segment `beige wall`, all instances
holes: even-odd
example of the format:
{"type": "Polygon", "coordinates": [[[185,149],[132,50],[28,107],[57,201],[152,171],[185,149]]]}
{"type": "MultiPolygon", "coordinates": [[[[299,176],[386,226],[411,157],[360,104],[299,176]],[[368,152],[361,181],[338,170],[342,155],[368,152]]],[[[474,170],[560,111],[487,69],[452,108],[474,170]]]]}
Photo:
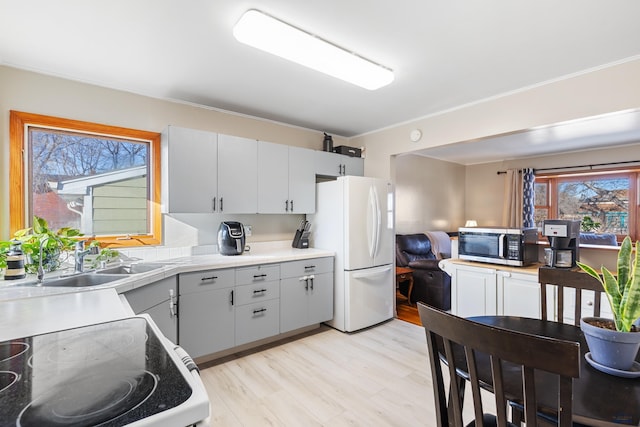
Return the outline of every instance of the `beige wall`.
{"type": "MultiPolygon", "coordinates": [[[[157,99],[25,71],[0,65],[0,240],[8,239],[9,232],[9,111],[14,110],[157,132],[161,132],[168,124],[212,131],[314,149],[322,150],[323,133],[315,131],[186,104],[157,99]]],[[[165,242],[170,246],[186,246],[215,243],[215,232],[223,217],[212,214],[166,218],[165,223],[165,242]]],[[[253,215],[243,217],[243,221],[253,224],[253,241],[290,239],[302,215],[253,215]]],[[[334,135],[335,145],[343,145],[347,143],[346,139],[334,135]]]]}
{"type": "Polygon", "coordinates": [[[396,234],[407,234],[433,230],[454,231],[465,222],[464,194],[465,174],[465,167],[458,164],[441,161],[417,155],[400,155],[395,160],[396,226],[396,234]]]}
{"type": "MultiPolygon", "coordinates": [[[[640,107],[640,59],[631,61],[515,92],[350,139],[334,136],[334,145],[365,146],[365,175],[395,180],[397,171],[395,155],[435,146],[469,140],[609,112],[640,107]],[[423,138],[415,144],[409,140],[410,130],[422,129],[423,138]]],[[[211,109],[147,97],[0,66],[0,191],[0,238],[8,238],[8,195],[9,109],[159,132],[169,124],[207,130],[316,149],[322,148],[323,133],[211,109]]],[[[438,175],[431,175],[420,166],[414,170],[403,166],[401,175],[410,180],[412,174],[420,174],[421,180],[457,183],[459,188],[447,187],[447,192],[458,191],[464,193],[464,202],[455,204],[462,207],[463,214],[449,220],[452,225],[469,218],[484,222],[497,222],[495,211],[501,204],[501,178],[495,174],[495,168],[505,169],[501,164],[494,166],[474,166],[466,168],[464,183],[459,182],[459,173],[456,168],[447,168],[438,175]]],[[[212,244],[220,218],[213,215],[171,217],[165,223],[165,234],[168,245],[212,244]]],[[[300,216],[266,216],[254,215],[244,221],[254,222],[255,241],[288,238],[300,216]]],[[[435,226],[441,218],[441,213],[428,211],[429,215],[419,219],[406,216],[399,217],[399,229],[435,226]]],[[[399,201],[396,205],[399,212],[406,210],[399,201]]],[[[593,158],[593,154],[586,154],[587,158],[593,158]]]]}

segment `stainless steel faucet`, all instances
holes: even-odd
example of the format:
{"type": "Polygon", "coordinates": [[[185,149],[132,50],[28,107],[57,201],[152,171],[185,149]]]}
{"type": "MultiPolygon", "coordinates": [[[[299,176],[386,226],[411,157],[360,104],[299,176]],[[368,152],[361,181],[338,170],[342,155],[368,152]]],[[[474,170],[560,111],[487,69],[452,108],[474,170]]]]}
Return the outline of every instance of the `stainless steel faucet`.
{"type": "Polygon", "coordinates": [[[96,255],[99,253],[99,249],[96,245],[85,250],[84,247],[84,241],[80,240],[80,241],[76,242],[75,247],[74,257],[75,261],[75,265],[74,272],[76,273],[80,273],[84,271],[84,257],[89,254],[96,255]]]}

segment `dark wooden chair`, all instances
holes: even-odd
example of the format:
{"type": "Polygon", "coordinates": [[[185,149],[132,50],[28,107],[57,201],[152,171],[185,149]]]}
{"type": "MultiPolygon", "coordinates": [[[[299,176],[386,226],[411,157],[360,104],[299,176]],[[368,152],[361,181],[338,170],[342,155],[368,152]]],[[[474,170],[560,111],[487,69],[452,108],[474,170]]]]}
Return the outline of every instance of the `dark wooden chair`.
{"type": "Polygon", "coordinates": [[[538,408],[534,378],[534,372],[545,371],[558,377],[557,407],[548,409],[554,413],[559,427],[572,426],[572,379],[579,376],[580,356],[580,343],[549,338],[489,326],[456,316],[418,302],[418,311],[425,330],[435,399],[437,422],[438,427],[463,427],[462,411],[465,379],[471,383],[475,420],[469,425],[484,426],[495,424],[500,427],[509,425],[507,414],[508,399],[514,399],[522,401],[527,427],[535,427],[543,422],[537,415],[538,408]],[[484,414],[480,391],[481,387],[492,391],[495,397],[496,415],[484,414]],[[444,378],[449,375],[449,390],[447,399],[444,378]],[[502,375],[508,371],[511,375],[502,375]],[[443,366],[442,359],[448,367],[443,366]]]}
{"type": "Polygon", "coordinates": [[[579,270],[571,269],[553,268],[541,267],[539,270],[539,280],[541,293],[542,311],[542,319],[546,321],[548,317],[547,298],[547,285],[552,285],[557,287],[557,291],[556,318],[558,322],[564,323],[565,289],[572,289],[576,292],[573,299],[574,305],[574,312],[573,325],[579,326],[583,308],[582,303],[583,295],[583,291],[593,291],[593,301],[589,303],[593,312],[588,314],[597,317],[601,315],[601,305],[603,289],[601,284],[594,278],[579,270]]]}

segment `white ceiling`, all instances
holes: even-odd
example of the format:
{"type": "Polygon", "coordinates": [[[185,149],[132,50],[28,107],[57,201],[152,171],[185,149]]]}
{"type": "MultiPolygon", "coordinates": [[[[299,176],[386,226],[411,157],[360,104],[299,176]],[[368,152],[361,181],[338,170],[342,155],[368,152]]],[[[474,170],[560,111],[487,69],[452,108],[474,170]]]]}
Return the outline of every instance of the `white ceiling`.
{"type": "MultiPolygon", "coordinates": [[[[636,0],[535,0],[523,1],[495,0],[407,0],[385,1],[357,0],[311,0],[303,2],[288,0],[112,0],[108,1],[66,0],[0,0],[0,64],[44,73],[164,99],[178,100],[255,116],[349,137],[388,127],[451,108],[640,55],[640,2],[636,0]],[[232,28],[243,12],[254,7],[395,70],[395,82],[374,92],[362,89],[240,44],[232,37],[232,28]]],[[[487,146],[474,155],[484,155],[487,146]]]]}

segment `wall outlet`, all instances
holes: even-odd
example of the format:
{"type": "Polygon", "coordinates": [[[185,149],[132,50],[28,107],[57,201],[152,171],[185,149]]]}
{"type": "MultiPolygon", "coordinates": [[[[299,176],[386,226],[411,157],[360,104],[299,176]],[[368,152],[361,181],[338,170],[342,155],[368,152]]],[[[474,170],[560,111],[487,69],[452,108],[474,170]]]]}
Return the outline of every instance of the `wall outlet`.
{"type": "Polygon", "coordinates": [[[252,235],[252,226],[250,225],[246,225],[245,223],[244,228],[245,232],[245,236],[249,237],[250,236],[252,235]]]}

